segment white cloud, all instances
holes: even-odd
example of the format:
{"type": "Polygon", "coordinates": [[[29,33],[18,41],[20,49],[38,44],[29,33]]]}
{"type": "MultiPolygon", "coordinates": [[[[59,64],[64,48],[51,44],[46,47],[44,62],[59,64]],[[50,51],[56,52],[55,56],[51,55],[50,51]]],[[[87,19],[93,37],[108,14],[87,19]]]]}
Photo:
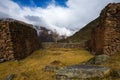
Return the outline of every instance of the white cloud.
{"type": "MultiPolygon", "coordinates": [[[[99,14],[101,11],[108,3],[113,2],[120,2],[119,0],[87,0],[69,0],[66,2],[67,8],[65,7],[56,6],[53,4],[54,3],[55,3],[54,0],[51,0],[54,2],[48,5],[48,7],[46,8],[35,7],[35,8],[26,7],[22,7],[20,6],[16,3],[11,0],[0,0],[0,17],[9,17],[20,20],[25,21],[25,22],[34,24],[44,26],[53,30],[55,29],[57,30],[59,34],[63,34],[70,35],[77,31],[89,22],[93,20],[94,19],[99,16],[99,14]]],[[[31,4],[32,2],[34,6],[35,5],[33,1],[31,0],[31,4]]]]}

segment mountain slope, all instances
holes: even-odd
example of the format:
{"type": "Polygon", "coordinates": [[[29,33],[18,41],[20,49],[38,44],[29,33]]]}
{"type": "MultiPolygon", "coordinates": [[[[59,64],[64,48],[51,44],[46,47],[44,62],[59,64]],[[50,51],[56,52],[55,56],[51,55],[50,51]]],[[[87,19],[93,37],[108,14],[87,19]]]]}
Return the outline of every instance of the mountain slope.
{"type": "MultiPolygon", "coordinates": [[[[84,27],[73,35],[67,38],[67,41],[75,43],[75,42],[79,42],[80,43],[90,39],[91,35],[91,32],[93,28],[97,26],[99,22],[99,18],[97,18],[91,22],[84,27]]],[[[65,39],[65,41],[66,41],[66,40],[65,39]]]]}

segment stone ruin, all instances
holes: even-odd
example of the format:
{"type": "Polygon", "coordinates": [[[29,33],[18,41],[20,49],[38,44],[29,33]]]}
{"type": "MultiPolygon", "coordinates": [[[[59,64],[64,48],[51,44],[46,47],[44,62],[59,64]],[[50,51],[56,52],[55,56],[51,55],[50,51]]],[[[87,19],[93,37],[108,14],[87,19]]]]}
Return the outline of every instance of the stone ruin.
{"type": "Polygon", "coordinates": [[[16,20],[10,19],[2,20],[1,18],[0,23],[0,59],[9,60],[15,59],[18,60],[26,57],[31,54],[31,53],[39,48],[39,44],[36,30],[33,27],[32,29],[32,25],[27,24],[16,20]]]}
{"type": "Polygon", "coordinates": [[[92,32],[92,36],[89,44],[90,50],[96,54],[97,55],[101,54],[105,54],[109,55],[113,54],[117,52],[120,52],[120,3],[111,3],[105,7],[102,11],[99,18],[100,18],[100,20],[98,26],[95,27],[92,32]]]}

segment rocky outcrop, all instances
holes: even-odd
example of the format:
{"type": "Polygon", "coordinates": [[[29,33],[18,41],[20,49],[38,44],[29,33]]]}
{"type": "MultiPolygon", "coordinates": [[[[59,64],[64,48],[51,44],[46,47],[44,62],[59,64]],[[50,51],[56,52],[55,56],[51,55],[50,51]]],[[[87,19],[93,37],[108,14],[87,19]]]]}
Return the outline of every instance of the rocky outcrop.
{"type": "Polygon", "coordinates": [[[89,49],[97,55],[101,54],[105,54],[110,55],[120,51],[120,3],[111,3],[105,7],[102,11],[99,18],[99,25],[94,28],[92,32],[92,36],[89,44],[88,44],[89,46],[90,44],[89,49]]]}
{"type": "MultiPolygon", "coordinates": [[[[103,64],[108,64],[109,62],[110,57],[107,55],[102,54],[104,55],[99,55],[92,58],[86,62],[84,62],[80,64],[69,66],[62,68],[57,71],[56,72],[56,80],[75,80],[73,79],[78,80],[98,80],[109,79],[111,80],[110,77],[112,71],[109,67],[99,66],[103,64]]],[[[118,73],[115,74],[118,75],[118,73]]]]}
{"type": "Polygon", "coordinates": [[[108,64],[110,60],[110,56],[103,54],[102,55],[98,55],[92,58],[84,64],[88,65],[95,65],[108,64]]]}
{"type": "Polygon", "coordinates": [[[38,49],[39,47],[38,39],[36,30],[32,28],[32,25],[28,25],[28,24],[15,20],[11,19],[8,19],[4,20],[0,20],[0,59],[8,60],[15,59],[21,59],[29,55],[34,51],[38,49]]]}
{"type": "Polygon", "coordinates": [[[110,76],[110,73],[111,69],[106,67],[98,66],[84,65],[72,65],[74,66],[69,66],[59,70],[56,74],[56,80],[101,80],[106,79],[109,74],[110,76]]]}

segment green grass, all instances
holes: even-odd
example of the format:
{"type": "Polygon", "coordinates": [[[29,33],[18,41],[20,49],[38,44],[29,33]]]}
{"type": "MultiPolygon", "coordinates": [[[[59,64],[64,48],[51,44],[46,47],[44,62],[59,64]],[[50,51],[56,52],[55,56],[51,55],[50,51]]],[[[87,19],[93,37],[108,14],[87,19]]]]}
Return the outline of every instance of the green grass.
{"type": "Polygon", "coordinates": [[[85,50],[73,49],[67,49],[61,48],[59,49],[47,49],[39,50],[33,53],[33,54],[26,58],[20,61],[9,61],[2,63],[0,63],[0,80],[5,80],[7,76],[8,77],[11,74],[15,74],[15,76],[14,80],[53,80],[53,78],[54,72],[46,72],[43,70],[45,67],[45,66],[50,64],[55,61],[57,61],[61,62],[61,64],[57,66],[62,67],[70,65],[77,64],[78,64],[82,62],[86,61],[93,57],[89,52],[85,50]]]}

